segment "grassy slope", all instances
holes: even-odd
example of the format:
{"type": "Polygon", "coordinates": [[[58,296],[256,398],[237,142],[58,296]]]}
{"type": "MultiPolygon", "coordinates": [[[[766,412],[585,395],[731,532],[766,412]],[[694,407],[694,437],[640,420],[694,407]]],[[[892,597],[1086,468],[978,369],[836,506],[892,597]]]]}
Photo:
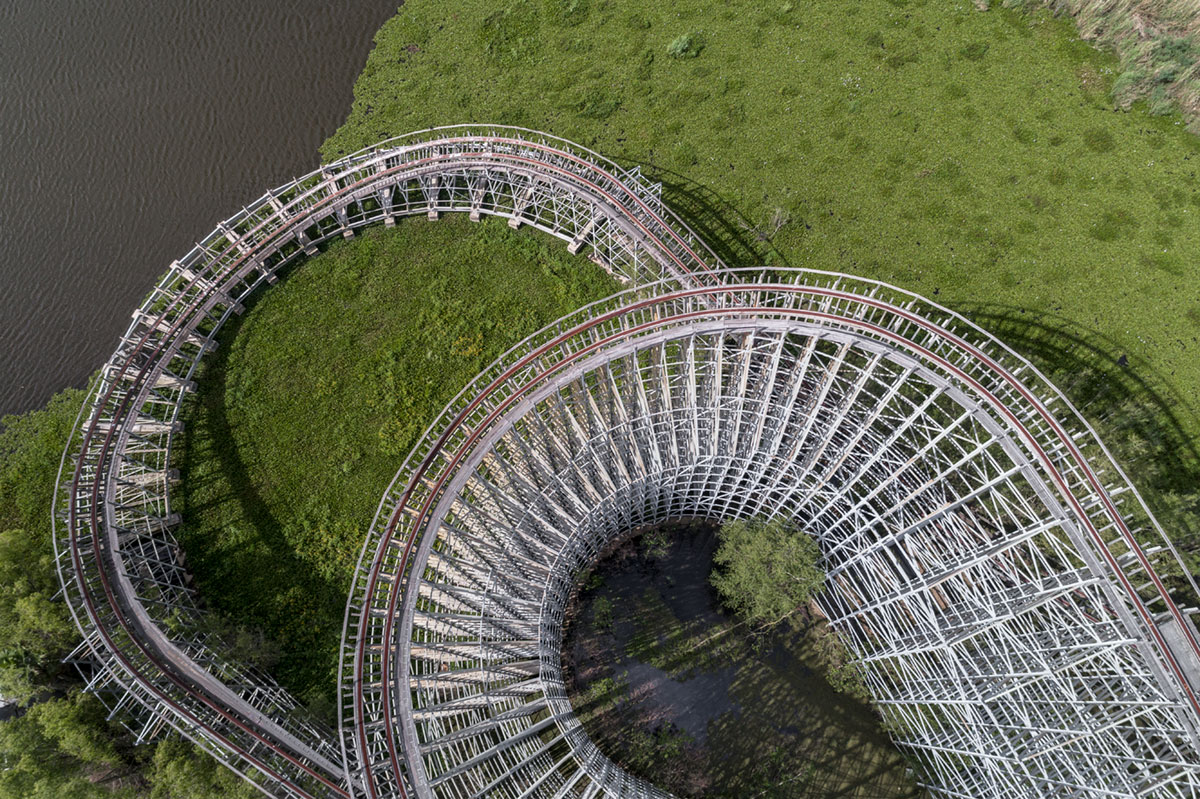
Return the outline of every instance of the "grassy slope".
{"type": "Polygon", "coordinates": [[[263,630],[283,644],[279,676],[303,696],[323,702],[333,692],[337,645],[350,573],[381,495],[420,433],[447,401],[499,353],[553,319],[614,291],[614,281],[584,258],[569,256],[559,242],[532,230],[514,234],[499,219],[473,224],[459,215],[434,223],[409,219],[390,232],[378,228],[310,260],[261,298],[238,326],[225,332],[223,345],[207,364],[180,458],[184,479],[180,493],[186,523],[180,535],[204,596],[215,606],[263,630]]]}
{"type": "MultiPolygon", "coordinates": [[[[1125,353],[1134,371],[1162,377],[1155,389],[1188,398],[1200,390],[1200,313],[1193,255],[1200,244],[1200,140],[1185,133],[1180,118],[1114,112],[1108,93],[1117,62],[1074,37],[1068,21],[998,9],[980,14],[967,0],[869,0],[854,4],[823,2],[636,3],[630,2],[459,2],[448,17],[442,3],[412,0],[383,29],[358,85],[351,117],[322,150],[327,160],[398,132],[457,121],[489,120],[550,130],[619,158],[652,164],[670,181],[689,179],[716,193],[761,228],[777,207],[791,218],[774,239],[775,258],[794,265],[845,271],[886,280],[957,306],[987,304],[1011,317],[1027,313],[1057,317],[1108,347],[1112,360],[1125,353]],[[696,57],[668,58],[669,43],[688,32],[704,47],[696,57]]],[[[1200,430],[1191,408],[1183,410],[1190,435],[1200,430]]]]}

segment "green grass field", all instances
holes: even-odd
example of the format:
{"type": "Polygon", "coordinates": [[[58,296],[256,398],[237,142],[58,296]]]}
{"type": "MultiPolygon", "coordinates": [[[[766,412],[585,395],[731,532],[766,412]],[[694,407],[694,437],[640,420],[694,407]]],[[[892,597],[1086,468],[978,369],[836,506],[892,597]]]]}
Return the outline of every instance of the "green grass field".
{"type": "MultiPolygon", "coordinates": [[[[1121,60],[1078,40],[1071,21],[996,7],[980,13],[972,0],[907,0],[641,3],[630,0],[409,0],[379,33],[346,123],[322,148],[325,161],[412,129],[461,122],[494,122],[539,128],[594,148],[663,181],[665,200],[735,265],[763,263],[844,271],[892,282],[965,312],[1045,368],[1100,428],[1179,544],[1200,550],[1199,360],[1200,142],[1170,110],[1170,96],[1195,106],[1195,48],[1178,38],[1192,30],[1182,0],[1162,0],[1170,25],[1143,40],[1128,1],[1100,19],[1093,0],[1056,3],[1085,10],[1080,24],[1103,41],[1134,43],[1121,60]],[[1113,110],[1132,95],[1146,98],[1128,111],[1113,110]]],[[[326,716],[331,715],[336,653],[349,574],[380,496],[425,424],[488,360],[539,326],[616,288],[602,272],[540,234],[451,217],[433,224],[415,220],[338,244],[298,268],[235,322],[208,363],[177,452],[186,480],[174,499],[186,517],[181,537],[207,603],[279,643],[279,679],[326,716]]],[[[0,680],[13,696],[54,691],[93,738],[111,733],[68,693],[75,682],[57,662],[74,641],[55,591],[48,525],[54,466],[80,398],[64,393],[45,410],[6,420],[0,439],[0,519],[8,590],[0,591],[0,624],[11,640],[0,656],[0,680]]],[[[91,778],[115,763],[150,784],[224,795],[235,781],[192,750],[101,753],[72,749],[73,726],[34,714],[0,732],[0,795],[110,795],[91,778]]]]}
{"type": "MultiPolygon", "coordinates": [[[[385,26],[357,86],[351,118],[322,149],[327,160],[402,131],[459,121],[494,121],[548,130],[630,163],[647,164],[668,184],[668,201],[689,215],[718,217],[736,234],[759,245],[760,258],[884,279],[953,306],[976,306],[1061,319],[1106,339],[1114,360],[1125,353],[1133,370],[1161,377],[1159,388],[1190,398],[1200,389],[1200,310],[1193,254],[1200,248],[1200,140],[1186,133],[1179,117],[1115,111],[1109,93],[1118,62],[1077,39],[1069,21],[999,9],[979,13],[968,0],[873,0],[852,4],[825,2],[636,3],[632,2],[457,2],[449,15],[441,3],[414,0],[385,26]],[[693,41],[683,58],[668,53],[680,35],[693,41]],[[776,208],[788,220],[766,246],[776,208]]],[[[1187,409],[1189,431],[1200,430],[1193,407],[1187,409]]]]}

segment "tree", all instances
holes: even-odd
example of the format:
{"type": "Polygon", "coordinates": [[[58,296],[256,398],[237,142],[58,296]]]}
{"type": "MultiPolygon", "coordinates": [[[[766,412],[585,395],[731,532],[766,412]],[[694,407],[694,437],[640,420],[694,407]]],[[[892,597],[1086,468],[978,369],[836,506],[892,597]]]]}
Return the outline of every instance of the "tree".
{"type": "Polygon", "coordinates": [[[0,724],[0,799],[38,797],[55,798],[111,797],[120,793],[105,785],[106,778],[123,770],[120,758],[107,734],[103,711],[93,697],[74,695],[37,702],[23,715],[0,724]]]}
{"type": "Polygon", "coordinates": [[[25,705],[18,717],[0,723],[0,799],[38,797],[58,799],[127,796],[133,792],[131,772],[135,764],[120,751],[126,736],[107,721],[104,709],[96,699],[79,692],[79,675],[60,661],[78,642],[78,634],[63,603],[55,597],[59,589],[50,530],[51,508],[59,462],[84,394],[72,389],[55,396],[44,409],[0,419],[0,693],[25,705]]]}
{"type": "Polygon", "coordinates": [[[722,524],[719,533],[720,542],[713,559],[717,566],[710,579],[729,606],[752,622],[774,624],[804,605],[823,588],[824,574],[819,566],[820,552],[815,541],[780,517],[730,520],[722,524]]]}
{"type": "Polygon", "coordinates": [[[151,786],[150,799],[208,799],[218,797],[229,799],[249,799],[262,796],[259,792],[233,772],[223,767],[215,758],[176,736],[171,736],[158,743],[151,761],[146,771],[146,776],[151,786]]]}
{"type": "Polygon", "coordinates": [[[60,659],[78,641],[78,634],[61,603],[52,599],[58,588],[51,554],[47,545],[22,529],[0,530],[0,642],[0,695],[26,703],[39,693],[57,687],[55,677],[61,672],[60,659]]]}
{"type": "Polygon", "coordinates": [[[0,419],[0,695],[26,702],[38,694],[64,690],[64,670],[60,661],[76,643],[78,635],[64,605],[53,598],[60,587],[55,569],[50,527],[51,507],[59,462],[76,414],[83,400],[83,393],[71,390],[55,396],[45,409],[0,419]]]}

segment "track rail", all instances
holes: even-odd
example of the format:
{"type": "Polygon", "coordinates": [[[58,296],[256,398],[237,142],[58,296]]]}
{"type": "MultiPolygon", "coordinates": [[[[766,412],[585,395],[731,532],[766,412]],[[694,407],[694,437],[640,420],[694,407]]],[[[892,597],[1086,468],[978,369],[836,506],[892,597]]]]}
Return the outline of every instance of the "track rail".
{"type": "MultiPolygon", "coordinates": [[[[882,358],[901,351],[945,390],[979,405],[980,424],[1004,439],[1025,478],[1070,534],[1074,551],[1107,593],[1089,622],[1120,624],[1172,722],[1160,752],[1163,785],[1200,785],[1195,756],[1200,713],[1187,660],[1200,663],[1200,640],[1157,571],[1181,565],[1167,537],[1081,416],[1034,368],[962,317],[886,284],[814,271],[730,271],[691,230],[663,206],[658,186],[586,149],[534,131],[493,126],[460,126],[413,133],[360,152],[273,190],[228,219],[171,268],[147,298],[93,386],[64,458],[58,484],[55,534],[59,573],[71,612],[84,638],[81,651],[99,666],[93,686],[115,688],[142,710],[140,736],[148,739],[166,724],[187,735],[272,796],[433,796],[409,695],[411,626],[421,571],[446,508],[472,463],[516,413],[606,352],[628,352],[657,335],[698,335],[716,325],[768,332],[790,324],[835,333],[882,358]],[[215,346],[217,332],[248,296],[325,241],[404,216],[447,212],[500,216],[553,234],[636,288],[578,310],[509,351],[459,394],[409,457],[384,497],[355,575],[343,634],[341,737],[302,716],[293,698],[266,676],[226,659],[223,644],[200,633],[202,617],[171,530],[180,522],[171,505],[173,439],[200,359],[215,346]],[[1145,529],[1139,532],[1113,499],[1117,493],[1132,493],[1145,529]],[[1183,641],[1168,641],[1161,630],[1166,619],[1177,625],[1183,641]]],[[[579,760],[579,772],[558,794],[657,793],[611,765],[571,726],[569,706],[547,694],[563,732],[530,758],[542,758],[562,739],[579,760]]],[[[947,795],[961,795],[948,783],[933,786],[947,795]]]]}
{"type": "Polygon", "coordinates": [[[1199,704],[1181,664],[1159,630],[1156,615],[1169,614],[1189,633],[1187,643],[1196,652],[1194,629],[1168,594],[1144,548],[1108,494],[1118,486],[1105,486],[1074,439],[1091,433],[1071,409],[1070,420],[1078,430],[1073,435],[1047,406],[1067,402],[1029,365],[959,316],[888,286],[841,276],[804,272],[794,275],[796,285],[755,284],[753,272],[718,288],[676,290],[664,285],[658,295],[645,300],[645,290],[588,308],[554,326],[553,336],[536,337],[499,362],[453,403],[403,468],[383,504],[360,568],[360,576],[348,613],[346,655],[354,660],[343,684],[353,690],[350,706],[356,711],[355,733],[368,796],[408,795],[406,787],[393,781],[395,774],[409,773],[418,795],[428,795],[414,752],[418,739],[407,703],[407,648],[399,645],[409,635],[396,624],[411,622],[414,579],[412,561],[423,540],[427,557],[434,506],[449,501],[446,489],[476,445],[529,392],[552,382],[555,375],[598,351],[652,331],[721,318],[761,320],[795,316],[835,329],[847,329],[907,350],[925,363],[934,364],[983,398],[1025,443],[1072,519],[1086,534],[1091,568],[1104,572],[1123,597],[1110,605],[1111,614],[1127,603],[1146,649],[1147,665],[1166,695],[1178,697],[1181,726],[1194,746],[1199,704]],[[373,748],[362,710],[374,705],[380,709],[384,758],[373,748]],[[1138,572],[1149,577],[1155,596],[1144,597],[1119,556],[1131,553],[1138,572]],[[399,646],[398,657],[382,656],[370,664],[368,654],[391,649],[399,646]],[[370,684],[385,694],[397,686],[391,698],[371,698],[370,684]],[[860,293],[835,288],[839,283],[856,285],[860,293]],[[703,296],[709,304],[701,309],[693,300],[703,296]]]}

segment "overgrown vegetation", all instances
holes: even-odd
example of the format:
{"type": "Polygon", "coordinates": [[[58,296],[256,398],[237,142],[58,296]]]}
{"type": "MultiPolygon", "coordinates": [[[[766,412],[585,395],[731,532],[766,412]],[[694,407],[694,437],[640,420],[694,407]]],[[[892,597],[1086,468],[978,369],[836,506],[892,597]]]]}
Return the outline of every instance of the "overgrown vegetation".
{"type": "MultiPolygon", "coordinates": [[[[1150,114],[1167,115],[1181,107],[1193,132],[1200,132],[1200,8],[1190,0],[1004,0],[1004,6],[1022,8],[1043,5],[1073,18],[1083,39],[1110,48],[1119,54],[1120,66],[1113,90],[1114,99],[1123,109],[1138,101],[1146,101],[1150,114]]],[[[977,4],[986,9],[990,0],[975,0],[977,4]]]]}
{"type": "Polygon", "coordinates": [[[44,409],[6,418],[0,424],[0,697],[17,702],[16,717],[0,724],[0,799],[83,799],[91,797],[117,797],[163,799],[205,799],[209,797],[248,797],[254,794],[241,780],[186,743],[171,738],[153,747],[133,748],[131,737],[109,722],[97,698],[80,693],[81,683],[75,669],[60,662],[77,643],[77,632],[57,594],[59,589],[51,537],[51,502],[60,459],[84,393],[70,389],[55,396],[44,409]]]}
{"type": "MultiPolygon", "coordinates": [[[[432,225],[413,221],[389,236],[377,231],[313,260],[248,313],[207,366],[203,386],[178,449],[187,489],[175,495],[188,520],[182,532],[204,595],[213,607],[212,630],[229,641],[244,661],[271,668],[327,719],[332,716],[333,666],[349,570],[380,494],[424,425],[488,360],[550,320],[615,290],[604,272],[537,235],[512,235],[502,223],[472,224],[461,218],[432,225]]],[[[50,505],[60,456],[84,395],[79,390],[61,393],[42,411],[4,419],[0,439],[0,694],[28,708],[16,720],[0,724],[0,797],[146,796],[162,799],[249,795],[237,777],[182,742],[169,739],[153,748],[132,748],[131,738],[105,721],[94,700],[79,694],[77,673],[60,661],[78,643],[76,629],[59,601],[50,535],[50,505]]]]}
{"type": "Polygon", "coordinates": [[[0,695],[26,704],[41,694],[51,694],[68,688],[75,676],[59,662],[75,646],[77,633],[63,604],[54,600],[59,588],[54,562],[50,513],[53,489],[63,448],[82,400],[82,391],[66,391],[55,396],[45,409],[20,416],[5,417],[0,435],[0,695]]]}
{"type": "MultiPolygon", "coordinates": [[[[1171,390],[1155,391],[1153,377],[1134,369],[1124,357],[1113,359],[1114,343],[1072,321],[1058,316],[1033,317],[1019,310],[988,304],[975,304],[962,307],[968,316],[996,332],[1000,338],[1024,354],[1057,386],[1063,390],[1094,428],[1115,459],[1128,474],[1178,550],[1189,573],[1200,574],[1200,477],[1196,470],[1197,453],[1195,438],[1189,427],[1190,399],[1171,390]]],[[[1192,593],[1173,558],[1165,550],[1151,556],[1157,570],[1178,593],[1176,597],[1188,604],[1192,593]]],[[[1134,516],[1135,527],[1140,527],[1142,541],[1150,546],[1162,546],[1150,526],[1137,517],[1141,510],[1128,502],[1122,510],[1134,516]]],[[[1101,454],[1091,445],[1085,452],[1090,458],[1101,454]]]]}
{"type": "Polygon", "coordinates": [[[760,625],[774,625],[806,606],[823,588],[824,574],[819,564],[820,552],[814,539],[791,526],[781,515],[767,519],[731,519],[720,526],[720,545],[713,557],[716,566],[711,579],[728,606],[751,622],[760,625]]]}
{"type": "MultiPolygon", "coordinates": [[[[643,4],[627,0],[461,0],[450,15],[442,2],[410,0],[379,33],[347,123],[322,148],[326,160],[407,130],[457,121],[493,121],[545,129],[643,167],[665,184],[665,200],[733,262],[810,266],[880,278],[963,310],[1043,366],[1094,421],[1181,546],[1200,548],[1200,499],[1196,495],[1200,329],[1193,255],[1200,247],[1199,144],[1170,109],[1177,100],[1193,118],[1197,108],[1195,12],[1182,0],[1054,0],[1055,9],[1072,13],[1086,39],[1117,47],[1120,57],[1096,51],[1034,1],[979,14],[974,4],[911,0],[643,4]]],[[[402,456],[441,405],[494,354],[541,324],[612,288],[604,276],[537,236],[451,219],[432,225],[412,223],[337,245],[267,294],[211,360],[180,453],[187,476],[185,543],[205,597],[260,629],[243,643],[282,642],[276,673],[302,697],[329,713],[333,658],[350,567],[378,499],[402,456]]],[[[141,752],[105,723],[58,660],[73,644],[73,628],[57,601],[49,534],[49,499],[61,449],[81,396],[67,391],[42,411],[5,420],[0,439],[0,694],[41,704],[0,729],[0,796],[225,796],[248,790],[208,758],[175,740],[141,752]]],[[[769,797],[837,777],[799,774],[763,743],[771,738],[741,725],[716,740],[747,768],[746,790],[769,797]]],[[[643,636],[639,654],[665,664],[690,650],[643,636]]],[[[759,690],[779,677],[768,660],[748,664],[744,685],[759,690]]],[[[777,707],[796,713],[804,686],[792,685],[777,707]]],[[[616,677],[603,695],[621,695],[616,677]]]]}
{"type": "Polygon", "coordinates": [[[1200,247],[1200,180],[1194,167],[1200,146],[1177,115],[1150,116],[1145,105],[1114,113],[1113,84],[1122,73],[1120,59],[1077,39],[1070,21],[1034,5],[1023,11],[933,0],[761,3],[739,0],[717,5],[699,0],[657,5],[618,0],[581,5],[568,27],[552,20],[539,1],[462,2],[451,16],[433,0],[411,0],[379,33],[346,124],[322,148],[329,160],[396,133],[456,121],[486,120],[545,129],[639,165],[666,183],[664,199],[741,264],[763,261],[841,271],[881,279],[954,306],[984,302],[1024,310],[1026,319],[1053,313],[1093,330],[1157,391],[1180,393],[1188,405],[1175,409],[1193,437],[1200,429],[1190,398],[1200,394],[1200,315],[1194,313],[1197,286],[1188,266],[1200,247]],[[703,35],[704,49],[694,58],[671,58],[667,50],[680,36],[703,35]]]}
{"type": "Polygon", "coordinates": [[[1200,546],[1196,396],[1200,396],[1200,315],[1192,254],[1200,249],[1200,178],[1195,167],[1200,142],[1162,99],[1163,93],[1190,103],[1195,77],[1195,8],[1178,0],[1038,0],[952,4],[935,0],[869,0],[849,6],[815,0],[768,5],[739,0],[717,6],[697,0],[655,6],[619,0],[579,5],[566,27],[533,0],[460,4],[451,19],[431,0],[413,0],[380,31],[347,123],[323,147],[328,160],[393,133],[459,120],[487,120],[547,129],[637,165],[664,182],[665,200],[736,264],[763,262],[841,271],[884,280],[967,312],[1061,381],[1105,437],[1176,541],[1190,550],[1200,546]],[[471,37],[508,44],[505,54],[454,45],[471,37]],[[675,57],[690,40],[704,45],[694,57],[675,57]]]}

